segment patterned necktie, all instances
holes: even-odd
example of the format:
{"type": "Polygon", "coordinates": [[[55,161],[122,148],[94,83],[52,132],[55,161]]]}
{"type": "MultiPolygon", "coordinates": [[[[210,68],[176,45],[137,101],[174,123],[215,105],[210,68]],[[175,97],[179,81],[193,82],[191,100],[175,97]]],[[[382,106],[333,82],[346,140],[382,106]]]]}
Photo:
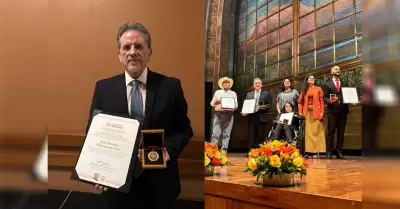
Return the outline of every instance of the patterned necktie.
{"type": "Polygon", "coordinates": [[[139,86],[140,85],[140,81],[136,80],[134,80],[130,83],[132,84],[131,101],[131,115],[134,116],[142,118],[143,116],[143,104],[142,97],[139,86]]]}
{"type": "Polygon", "coordinates": [[[340,88],[339,79],[336,79],[336,86],[338,93],[340,90],[340,88]]]}
{"type": "Polygon", "coordinates": [[[256,113],[259,109],[258,105],[259,97],[259,93],[260,95],[259,91],[256,91],[255,96],[255,101],[256,99],[255,106],[255,111],[256,113]]]}

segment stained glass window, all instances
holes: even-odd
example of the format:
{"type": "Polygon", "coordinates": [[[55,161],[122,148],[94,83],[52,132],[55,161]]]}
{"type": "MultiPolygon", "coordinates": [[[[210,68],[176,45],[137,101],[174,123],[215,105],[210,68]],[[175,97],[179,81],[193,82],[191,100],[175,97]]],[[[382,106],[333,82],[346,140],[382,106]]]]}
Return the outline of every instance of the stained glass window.
{"type": "Polygon", "coordinates": [[[362,0],[239,0],[236,29],[235,68],[234,77],[238,91],[246,91],[252,84],[254,78],[259,77],[265,82],[275,82],[280,79],[292,76],[295,68],[301,73],[314,70],[331,64],[353,59],[362,56],[362,24],[361,20],[362,0]],[[297,46],[293,45],[293,39],[297,39],[297,46]]]}
{"type": "Polygon", "coordinates": [[[295,23],[294,22],[293,0],[242,0],[240,3],[239,14],[237,20],[236,64],[234,76],[241,81],[236,85],[244,90],[251,86],[254,78],[259,77],[264,81],[274,81],[278,79],[292,75],[293,69],[293,39],[295,36],[293,29],[295,23]]]}
{"type": "Polygon", "coordinates": [[[361,55],[361,45],[356,36],[361,36],[362,31],[361,22],[361,6],[362,0],[301,0],[299,3],[299,33],[298,37],[299,49],[298,53],[299,59],[299,71],[303,72],[322,67],[335,63],[355,58],[361,55]]]}

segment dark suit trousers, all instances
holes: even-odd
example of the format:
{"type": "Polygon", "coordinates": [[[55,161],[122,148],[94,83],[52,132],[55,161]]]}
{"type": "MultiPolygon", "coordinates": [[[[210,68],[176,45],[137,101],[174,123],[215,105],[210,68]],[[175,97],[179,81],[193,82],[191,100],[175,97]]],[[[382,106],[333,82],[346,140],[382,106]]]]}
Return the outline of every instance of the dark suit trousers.
{"type": "Polygon", "coordinates": [[[343,148],[344,140],[344,134],[347,121],[347,113],[340,112],[342,113],[328,113],[328,133],[326,139],[326,143],[327,151],[332,151],[333,149],[333,144],[335,132],[336,131],[337,136],[337,140],[336,151],[341,152],[343,148]]]}
{"type": "Polygon", "coordinates": [[[259,144],[263,143],[266,139],[266,127],[267,123],[265,122],[261,122],[260,119],[260,115],[257,111],[257,113],[249,115],[248,122],[248,135],[249,145],[249,149],[254,148],[259,148],[259,144]]]}
{"type": "Polygon", "coordinates": [[[124,193],[115,191],[110,191],[104,192],[102,196],[104,203],[104,208],[107,209],[172,209],[175,198],[168,197],[168,194],[156,194],[152,189],[152,182],[150,173],[145,171],[133,184],[131,187],[133,188],[129,194],[124,193]]]}

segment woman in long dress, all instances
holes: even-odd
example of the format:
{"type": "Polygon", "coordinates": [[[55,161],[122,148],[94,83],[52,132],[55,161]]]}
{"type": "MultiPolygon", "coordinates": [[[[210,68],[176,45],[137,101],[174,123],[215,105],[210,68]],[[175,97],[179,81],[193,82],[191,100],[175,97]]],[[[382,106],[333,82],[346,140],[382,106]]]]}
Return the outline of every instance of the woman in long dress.
{"type": "Polygon", "coordinates": [[[306,118],[305,123],[305,159],[310,155],[314,156],[312,157],[317,159],[317,154],[326,152],[325,129],[323,121],[324,113],[324,106],[323,93],[322,88],[315,85],[315,78],[311,75],[306,78],[304,82],[304,86],[301,92],[298,104],[299,106],[299,114],[302,115],[306,118]]]}

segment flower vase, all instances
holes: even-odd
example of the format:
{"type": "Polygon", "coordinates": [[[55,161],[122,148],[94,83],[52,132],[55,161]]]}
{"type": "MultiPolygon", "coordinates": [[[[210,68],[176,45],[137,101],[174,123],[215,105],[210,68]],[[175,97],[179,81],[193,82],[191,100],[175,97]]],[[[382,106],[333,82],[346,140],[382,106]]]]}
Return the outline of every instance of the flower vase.
{"type": "Polygon", "coordinates": [[[213,166],[212,165],[211,169],[210,169],[206,167],[205,168],[204,175],[207,176],[213,176],[214,175],[215,167],[213,166]]]}
{"type": "Polygon", "coordinates": [[[295,184],[295,181],[294,174],[285,174],[281,177],[278,175],[273,175],[271,176],[268,174],[263,177],[263,185],[270,186],[291,186],[295,184]]]}

